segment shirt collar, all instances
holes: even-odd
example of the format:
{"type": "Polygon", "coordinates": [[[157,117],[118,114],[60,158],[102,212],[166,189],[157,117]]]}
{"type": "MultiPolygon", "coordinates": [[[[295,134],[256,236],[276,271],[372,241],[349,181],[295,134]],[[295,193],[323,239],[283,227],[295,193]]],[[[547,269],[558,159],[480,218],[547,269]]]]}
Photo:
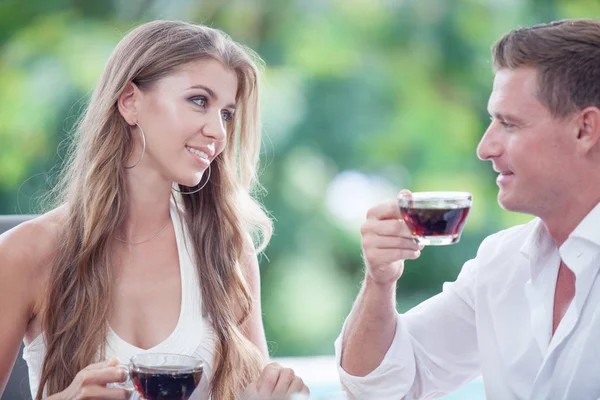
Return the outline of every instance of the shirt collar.
{"type": "MultiPolygon", "coordinates": [[[[527,257],[531,257],[544,252],[544,250],[549,250],[549,246],[555,246],[554,242],[540,218],[536,218],[533,222],[534,225],[531,231],[520,248],[521,253],[527,257]]],[[[584,239],[600,247],[600,203],[598,203],[583,219],[569,235],[569,239],[574,238],[584,239]]]]}
{"type": "Polygon", "coordinates": [[[532,222],[533,226],[531,231],[523,243],[520,248],[520,252],[525,256],[529,258],[533,257],[545,249],[546,249],[549,244],[555,245],[552,239],[548,233],[545,226],[542,221],[538,217],[532,222]]]}
{"type": "MultiPolygon", "coordinates": [[[[561,256],[567,263],[570,254],[576,253],[576,257],[580,257],[582,253],[592,251],[593,254],[587,254],[591,257],[595,256],[600,250],[600,207],[600,202],[584,217],[561,246],[560,251],[561,256]]],[[[533,222],[533,226],[531,231],[520,248],[521,253],[530,260],[530,269],[531,277],[535,280],[543,268],[546,258],[550,258],[555,252],[559,250],[540,218],[536,218],[533,222]]],[[[578,269],[575,262],[571,262],[569,267],[578,269]]]]}
{"type": "Polygon", "coordinates": [[[577,226],[569,236],[569,239],[574,238],[578,238],[592,243],[595,245],[600,247],[600,203],[598,203],[584,218],[577,226]]]}
{"type": "Polygon", "coordinates": [[[546,263],[553,255],[558,254],[558,250],[554,241],[547,230],[541,219],[537,218],[532,222],[533,226],[532,229],[520,248],[520,252],[529,259],[530,275],[532,280],[536,280],[546,263]]]}

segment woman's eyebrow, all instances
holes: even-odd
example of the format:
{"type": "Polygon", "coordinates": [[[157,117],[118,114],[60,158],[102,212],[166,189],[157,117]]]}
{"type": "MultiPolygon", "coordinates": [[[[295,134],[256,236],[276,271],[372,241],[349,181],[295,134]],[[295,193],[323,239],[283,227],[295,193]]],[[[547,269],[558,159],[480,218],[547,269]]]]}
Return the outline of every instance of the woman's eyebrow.
{"type": "MultiPolygon", "coordinates": [[[[197,84],[190,87],[189,89],[202,89],[207,92],[209,96],[213,98],[216,101],[218,101],[218,95],[210,88],[204,85],[197,84]]],[[[233,103],[229,103],[225,108],[230,108],[235,109],[236,107],[237,106],[233,103]]]]}

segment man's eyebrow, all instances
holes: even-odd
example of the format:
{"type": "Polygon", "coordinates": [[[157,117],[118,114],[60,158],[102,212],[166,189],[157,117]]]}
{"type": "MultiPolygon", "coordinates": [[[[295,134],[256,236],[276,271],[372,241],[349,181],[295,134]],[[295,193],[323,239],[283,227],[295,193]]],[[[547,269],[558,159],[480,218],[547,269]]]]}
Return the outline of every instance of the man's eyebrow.
{"type": "Polygon", "coordinates": [[[513,115],[507,113],[497,112],[490,112],[488,109],[488,114],[493,117],[497,119],[504,120],[520,121],[521,120],[517,117],[513,115]]]}
{"type": "MultiPolygon", "coordinates": [[[[213,98],[216,102],[218,99],[218,95],[210,88],[204,85],[203,85],[197,84],[199,85],[194,85],[189,88],[192,89],[201,89],[207,92],[209,96],[213,98]]],[[[231,103],[225,107],[228,108],[236,109],[236,105],[232,103],[231,103]]]]}

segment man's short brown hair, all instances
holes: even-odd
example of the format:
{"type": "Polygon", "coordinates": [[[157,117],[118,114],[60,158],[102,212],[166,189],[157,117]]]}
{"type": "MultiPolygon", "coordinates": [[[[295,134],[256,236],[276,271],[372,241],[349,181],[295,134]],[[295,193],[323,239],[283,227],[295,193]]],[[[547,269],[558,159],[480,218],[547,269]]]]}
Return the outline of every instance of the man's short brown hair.
{"type": "Polygon", "coordinates": [[[600,21],[585,19],[573,19],[560,21],[514,30],[505,35],[495,43],[492,49],[493,62],[495,70],[506,68],[513,69],[526,66],[535,67],[538,73],[538,98],[550,111],[555,118],[562,118],[588,106],[600,107],[600,21]]]}

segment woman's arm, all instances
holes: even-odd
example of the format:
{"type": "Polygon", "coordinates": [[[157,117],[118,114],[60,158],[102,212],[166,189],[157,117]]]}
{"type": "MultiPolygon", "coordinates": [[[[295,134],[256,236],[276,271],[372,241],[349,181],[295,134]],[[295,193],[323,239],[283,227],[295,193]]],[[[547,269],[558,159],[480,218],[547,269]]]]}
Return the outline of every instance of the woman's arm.
{"type": "Polygon", "coordinates": [[[301,378],[297,376],[292,369],[283,367],[275,362],[268,364],[269,357],[262,319],[260,287],[260,276],[257,256],[249,238],[248,244],[244,253],[245,257],[240,264],[252,297],[252,310],[243,327],[244,333],[258,348],[264,356],[264,368],[257,380],[248,386],[242,395],[243,399],[251,400],[264,399],[274,400],[287,399],[293,395],[300,399],[308,398],[310,391],[301,378]]]}
{"type": "Polygon", "coordinates": [[[22,224],[0,235],[0,386],[0,394],[2,394],[9,378],[21,344],[26,334],[36,334],[29,331],[34,322],[40,323],[37,319],[47,277],[50,256],[49,251],[51,236],[47,234],[43,217],[36,219],[22,224]]]}
{"type": "Polygon", "coordinates": [[[244,252],[245,257],[241,262],[241,269],[249,288],[252,299],[252,309],[250,314],[243,326],[244,333],[249,340],[254,343],[263,355],[265,364],[269,361],[269,355],[262,318],[261,297],[260,275],[258,262],[256,254],[251,242],[249,242],[244,252]]]}

